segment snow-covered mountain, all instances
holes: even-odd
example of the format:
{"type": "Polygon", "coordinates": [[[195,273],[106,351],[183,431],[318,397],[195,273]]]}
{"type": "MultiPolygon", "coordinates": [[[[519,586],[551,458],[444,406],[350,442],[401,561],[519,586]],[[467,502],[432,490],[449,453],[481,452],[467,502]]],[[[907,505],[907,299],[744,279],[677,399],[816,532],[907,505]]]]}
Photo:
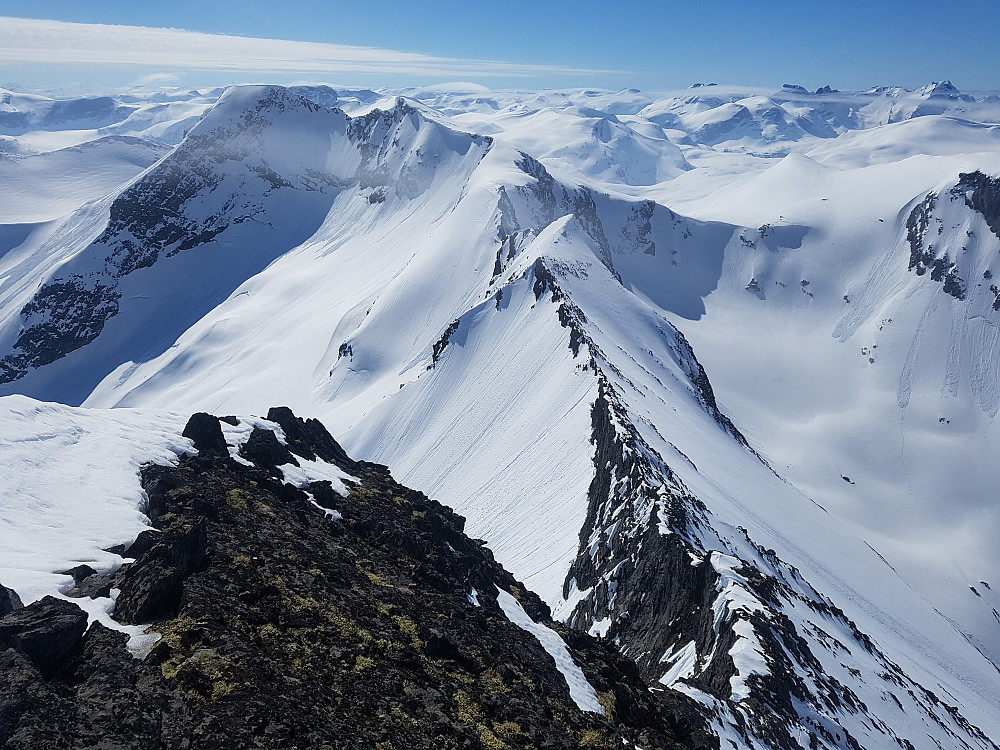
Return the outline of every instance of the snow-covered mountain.
{"type": "MultiPolygon", "coordinates": [[[[74,149],[107,154],[107,161],[55,151],[12,157],[9,173],[24,192],[43,190],[47,167],[24,167],[35,158],[63,159],[68,174],[104,173],[114,189],[84,195],[66,187],[44,216],[12,202],[0,234],[0,392],[88,407],[130,407],[67,416],[81,436],[99,432],[125,414],[250,413],[276,402],[322,418],[352,454],[389,465],[398,478],[467,515],[470,534],[486,539],[499,560],[572,626],[612,639],[657,690],[679,690],[711,709],[717,734],[737,747],[995,748],[1000,740],[1000,630],[996,502],[997,329],[1000,294],[992,281],[1000,242],[1000,133],[989,102],[939,83],[914,93],[889,88],[854,94],[789,86],[771,93],[707,86],[660,98],[636,92],[489,92],[460,86],[408,91],[408,98],[310,87],[230,88],[211,106],[198,91],[160,111],[147,102],[118,122],[143,118],[143,136],[77,134],[74,149]]],[[[9,136],[12,152],[43,141],[49,109],[11,97],[7,107],[31,116],[9,136]]],[[[5,441],[18,447],[47,435],[12,417],[5,441]]],[[[135,497],[119,491],[106,503],[134,523],[135,497]]],[[[30,596],[58,592],[59,578],[42,569],[30,596]]],[[[3,408],[22,413],[49,408],[12,395],[3,408]]],[[[69,490],[41,486],[39,507],[69,490]]],[[[164,452],[173,442],[161,436],[141,450],[164,452]]],[[[6,497],[35,482],[26,469],[6,497]]]]}

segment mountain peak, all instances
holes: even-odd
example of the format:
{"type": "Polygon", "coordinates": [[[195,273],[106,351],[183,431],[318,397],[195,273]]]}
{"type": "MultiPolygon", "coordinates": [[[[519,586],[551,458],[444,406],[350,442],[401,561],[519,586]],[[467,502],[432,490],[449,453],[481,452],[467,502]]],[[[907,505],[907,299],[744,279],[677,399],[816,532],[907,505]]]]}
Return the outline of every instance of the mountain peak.
{"type": "Polygon", "coordinates": [[[919,89],[916,93],[929,97],[941,97],[952,98],[961,94],[958,88],[953,85],[951,81],[933,82],[919,89]]]}
{"type": "Polygon", "coordinates": [[[203,134],[206,130],[222,127],[238,127],[245,128],[265,124],[267,116],[274,116],[297,111],[315,112],[321,109],[319,105],[290,88],[273,85],[242,85],[227,87],[213,107],[206,112],[197,126],[192,130],[192,134],[203,134]]]}

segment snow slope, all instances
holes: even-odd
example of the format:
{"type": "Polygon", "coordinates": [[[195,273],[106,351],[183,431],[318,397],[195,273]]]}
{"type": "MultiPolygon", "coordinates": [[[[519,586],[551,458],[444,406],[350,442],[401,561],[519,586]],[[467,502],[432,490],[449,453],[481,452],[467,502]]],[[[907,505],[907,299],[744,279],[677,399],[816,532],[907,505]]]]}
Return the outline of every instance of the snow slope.
{"type": "MultiPolygon", "coordinates": [[[[0,565],[0,582],[17,592],[25,604],[49,595],[57,595],[73,586],[73,578],[65,572],[84,563],[100,573],[109,573],[121,566],[122,557],[106,550],[119,544],[130,545],[149,524],[143,513],[145,495],[139,484],[139,467],[146,462],[172,463],[180,453],[193,450],[190,441],[179,436],[187,416],[174,413],[129,410],[95,411],[39,402],[20,396],[0,398],[0,461],[4,467],[0,487],[0,526],[4,539],[0,565]]],[[[138,639],[143,628],[122,626],[109,617],[115,603],[109,597],[75,600],[105,626],[125,630],[138,639]]]]}
{"type": "Polygon", "coordinates": [[[0,155],[0,223],[36,223],[64,217],[87,202],[98,199],[127,182],[167,153],[169,147],[160,143],[129,137],[108,136],[54,151],[20,156],[0,155]]]}
{"type": "Polygon", "coordinates": [[[1000,241],[979,214],[950,193],[962,175],[981,167],[996,175],[1000,169],[996,153],[951,158],[915,156],[875,166],[835,169],[793,156],[718,198],[708,215],[737,215],[750,226],[750,244],[727,256],[717,295],[707,300],[708,314],[684,328],[711,373],[721,398],[753,441],[794,485],[852,525],[893,564],[907,582],[956,623],[995,663],[1000,662],[1000,639],[995,600],[986,586],[1000,563],[993,540],[1000,531],[1000,515],[987,490],[1000,478],[990,457],[998,448],[993,423],[997,409],[994,293],[989,278],[1000,241]],[[957,262],[964,293],[960,299],[945,290],[946,276],[908,270],[911,253],[906,222],[930,192],[941,193],[926,243],[957,262]],[[810,228],[799,244],[782,243],[782,233],[796,225],[810,228]]]}

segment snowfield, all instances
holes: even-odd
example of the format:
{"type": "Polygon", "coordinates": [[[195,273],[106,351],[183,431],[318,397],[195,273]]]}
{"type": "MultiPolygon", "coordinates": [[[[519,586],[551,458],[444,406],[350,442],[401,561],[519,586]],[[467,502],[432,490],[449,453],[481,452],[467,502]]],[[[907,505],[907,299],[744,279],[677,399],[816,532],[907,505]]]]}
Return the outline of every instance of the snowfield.
{"type": "MultiPolygon", "coordinates": [[[[117,545],[128,545],[150,525],[143,513],[146,497],[139,484],[139,467],[146,462],[174,463],[179,453],[194,452],[192,443],[180,435],[187,417],[177,413],[128,410],[96,411],[38,402],[24,397],[12,396],[0,399],[0,462],[4,467],[0,481],[0,528],[4,540],[0,566],[0,582],[17,592],[25,604],[48,595],[57,595],[73,586],[73,578],[65,572],[81,564],[105,574],[120,568],[122,557],[106,550],[117,545]]],[[[111,598],[87,599],[74,599],[100,622],[139,637],[143,628],[122,626],[109,617],[114,605],[111,598]]]]}
{"type": "MultiPolygon", "coordinates": [[[[324,422],[353,457],[388,464],[397,479],[457,509],[503,564],[571,624],[614,639],[660,689],[679,689],[714,710],[716,732],[737,747],[996,748],[1000,740],[1000,503],[1000,435],[1000,120],[998,103],[940,82],[916,91],[754,90],[701,85],[682,92],[511,92],[460,85],[389,91],[262,87],[62,102],[31,92],[0,92],[0,453],[3,457],[0,581],[29,601],[67,588],[65,570],[83,562],[104,571],[121,562],[105,550],[145,529],[137,467],[192,450],[179,433],[191,411],[249,415],[279,403],[324,422]],[[662,619],[643,602],[645,562],[672,596],[693,595],[684,613],[662,619]]],[[[601,710],[582,675],[571,674],[580,707],[601,710]]],[[[107,622],[112,603],[95,601],[91,614],[107,622]]]]}

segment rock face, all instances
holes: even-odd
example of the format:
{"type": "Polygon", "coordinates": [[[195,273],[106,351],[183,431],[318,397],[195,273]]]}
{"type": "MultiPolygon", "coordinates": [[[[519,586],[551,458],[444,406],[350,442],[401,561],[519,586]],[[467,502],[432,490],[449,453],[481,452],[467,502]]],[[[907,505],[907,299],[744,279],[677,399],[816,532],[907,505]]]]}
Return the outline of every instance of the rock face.
{"type": "MultiPolygon", "coordinates": [[[[0,748],[13,749],[98,747],[117,748],[179,747],[163,736],[159,716],[171,703],[157,668],[133,659],[125,647],[127,636],[96,623],[83,635],[87,617],[75,604],[53,599],[64,606],[65,617],[77,620],[71,649],[54,664],[55,674],[40,670],[36,660],[15,647],[0,651],[0,748]]],[[[36,630],[47,627],[48,619],[44,611],[31,605],[23,610],[25,617],[18,626],[36,630]]],[[[0,620],[5,627],[12,625],[8,616],[0,620]]]]}
{"type": "MultiPolygon", "coordinates": [[[[70,602],[48,598],[0,618],[0,747],[260,748],[621,748],[624,741],[642,748],[718,747],[692,701],[673,691],[649,692],[634,665],[609,644],[552,622],[546,605],[502,568],[483,544],[462,534],[464,520],[445,507],[394,482],[384,466],[350,461],[349,493],[343,497],[328,480],[297,489],[274,477],[274,465],[248,466],[212,449],[170,467],[146,466],[142,473],[151,519],[160,530],[143,533],[127,552],[135,560],[116,574],[118,620],[147,624],[163,637],[141,662],[125,650],[125,635],[95,625],[84,635],[86,615],[70,602]],[[512,623],[498,604],[499,589],[513,597],[530,619],[558,632],[597,697],[604,714],[579,709],[563,674],[535,636],[512,623]]],[[[268,415],[281,424],[289,447],[301,458],[345,455],[320,422],[299,420],[286,409],[268,415]]]]}
{"type": "Polygon", "coordinates": [[[713,727],[733,746],[781,748],[913,748],[911,741],[880,721],[850,678],[865,674],[878,681],[882,691],[928,724],[948,731],[954,748],[997,748],[994,742],[962,716],[959,709],[906,674],[828,598],[815,589],[774,551],[755,544],[743,528],[737,545],[715,534],[709,512],[632,425],[613,386],[604,379],[592,412],[595,475],[590,487],[588,514],[580,535],[580,549],[564,584],[564,596],[577,603],[567,622],[575,628],[603,635],[633,657],[646,682],[675,687],[711,705],[713,727]],[[749,646],[759,658],[756,669],[742,656],[749,646]]]}
{"type": "MultiPolygon", "coordinates": [[[[124,570],[117,578],[117,586],[120,590],[116,605],[117,618],[125,622],[143,623],[175,616],[180,605],[183,584],[187,577],[205,566],[207,553],[207,538],[205,523],[200,521],[177,528],[170,528],[152,542],[137,561],[124,570]]],[[[146,546],[146,531],[139,546],[146,546]]]]}
{"type": "Polygon", "coordinates": [[[980,276],[987,281],[994,275],[990,267],[1000,236],[1000,179],[977,171],[969,173],[960,173],[957,182],[946,191],[929,193],[911,209],[906,222],[906,238],[910,251],[908,269],[920,277],[929,273],[930,280],[942,283],[944,291],[960,301],[975,297],[987,288],[992,295],[991,303],[993,312],[1000,311],[1000,289],[994,284],[970,284],[969,280],[980,276]],[[980,232],[975,229],[980,220],[986,225],[980,232]],[[964,276],[960,273],[959,262],[963,265],[964,276]]]}
{"type": "Polygon", "coordinates": [[[42,674],[50,674],[57,670],[64,660],[78,648],[87,624],[87,616],[77,605],[49,596],[7,615],[0,622],[0,649],[11,648],[24,655],[42,674]]]}
{"type": "Polygon", "coordinates": [[[182,434],[191,439],[199,452],[216,451],[226,453],[227,445],[221,429],[219,419],[202,411],[193,415],[189,420],[182,434]]]}
{"type": "Polygon", "coordinates": [[[282,428],[287,444],[292,451],[309,460],[319,460],[334,463],[347,470],[351,470],[357,465],[336,442],[322,424],[316,419],[303,420],[296,417],[288,407],[273,407],[268,411],[267,419],[277,423],[282,428]]]}
{"type": "Polygon", "coordinates": [[[1000,238],[1000,178],[989,176],[977,170],[971,173],[960,173],[958,184],[948,192],[953,197],[961,197],[967,207],[981,214],[994,235],[1000,238]]]}
{"type": "Polygon", "coordinates": [[[4,615],[21,608],[23,605],[17,593],[13,590],[0,585],[0,615],[4,615]]]}

